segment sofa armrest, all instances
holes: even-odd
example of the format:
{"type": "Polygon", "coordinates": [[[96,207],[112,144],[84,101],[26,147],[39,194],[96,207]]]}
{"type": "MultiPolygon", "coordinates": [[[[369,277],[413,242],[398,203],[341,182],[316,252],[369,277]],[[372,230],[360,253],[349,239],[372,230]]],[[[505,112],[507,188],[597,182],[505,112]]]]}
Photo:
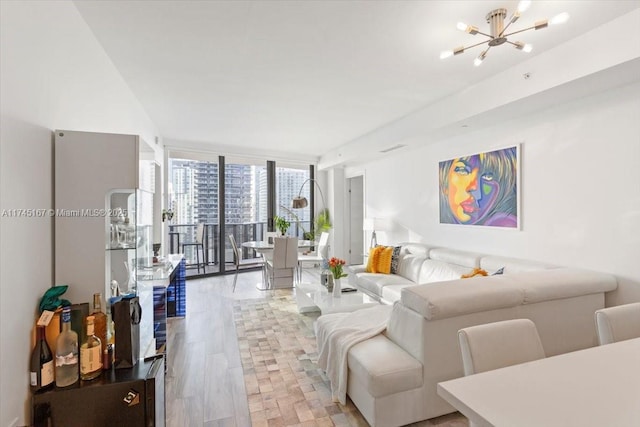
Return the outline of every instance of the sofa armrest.
{"type": "Polygon", "coordinates": [[[366,265],[362,264],[360,265],[352,265],[346,266],[346,270],[347,274],[352,275],[365,272],[366,270],[366,265]]]}
{"type": "Polygon", "coordinates": [[[617,281],[613,275],[572,268],[559,268],[547,270],[526,272],[510,275],[479,277],[408,287],[401,290],[401,300],[404,305],[422,315],[428,320],[442,319],[474,313],[511,307],[524,304],[531,304],[539,302],[607,292],[617,288],[617,281]]]}

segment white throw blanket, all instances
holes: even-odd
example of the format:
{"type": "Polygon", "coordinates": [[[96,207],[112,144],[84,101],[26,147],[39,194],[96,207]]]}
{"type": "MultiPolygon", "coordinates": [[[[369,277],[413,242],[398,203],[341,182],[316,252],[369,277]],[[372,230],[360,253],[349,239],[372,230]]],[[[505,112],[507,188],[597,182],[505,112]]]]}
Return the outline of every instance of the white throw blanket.
{"type": "Polygon", "coordinates": [[[347,376],[348,369],[347,362],[347,355],[350,348],[354,345],[381,333],[386,329],[392,308],[390,305],[380,305],[347,313],[339,313],[324,315],[318,318],[315,326],[318,349],[318,364],[326,373],[331,382],[332,399],[342,404],[346,404],[347,376]]]}

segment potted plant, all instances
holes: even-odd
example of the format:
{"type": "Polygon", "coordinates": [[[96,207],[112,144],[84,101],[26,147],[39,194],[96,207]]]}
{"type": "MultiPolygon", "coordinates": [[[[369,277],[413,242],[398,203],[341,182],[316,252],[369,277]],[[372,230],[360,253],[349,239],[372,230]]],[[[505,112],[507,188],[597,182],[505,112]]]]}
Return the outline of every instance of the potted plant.
{"type": "Polygon", "coordinates": [[[286,233],[291,224],[284,217],[278,216],[274,216],[274,224],[277,230],[279,230],[282,236],[283,234],[283,237],[286,233]]]}
{"type": "Polygon", "coordinates": [[[318,212],[318,214],[315,219],[313,231],[304,232],[304,238],[307,240],[315,240],[320,236],[322,232],[326,232],[330,230],[332,226],[330,219],[329,210],[325,208],[318,212]]]}
{"type": "Polygon", "coordinates": [[[329,211],[326,207],[320,211],[315,219],[315,228],[314,226],[315,235],[319,236],[320,233],[329,231],[332,227],[329,211]]]}

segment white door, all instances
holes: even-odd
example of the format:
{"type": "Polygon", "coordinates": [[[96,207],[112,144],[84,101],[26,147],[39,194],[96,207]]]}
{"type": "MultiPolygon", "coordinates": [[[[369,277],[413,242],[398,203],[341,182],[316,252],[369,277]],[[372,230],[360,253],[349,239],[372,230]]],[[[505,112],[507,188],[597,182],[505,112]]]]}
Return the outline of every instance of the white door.
{"type": "Polygon", "coordinates": [[[364,239],[363,225],[364,213],[364,183],[363,176],[355,176],[347,180],[348,190],[349,230],[349,255],[348,264],[357,265],[363,263],[364,239]]]}

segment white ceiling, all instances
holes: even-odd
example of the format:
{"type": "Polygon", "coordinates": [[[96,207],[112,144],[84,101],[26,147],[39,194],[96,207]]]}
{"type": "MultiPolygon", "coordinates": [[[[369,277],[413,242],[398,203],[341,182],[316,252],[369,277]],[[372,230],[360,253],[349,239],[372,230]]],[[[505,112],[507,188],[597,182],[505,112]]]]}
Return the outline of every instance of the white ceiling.
{"type": "Polygon", "coordinates": [[[518,1],[477,1],[75,1],[77,8],[165,139],[229,147],[241,152],[270,150],[318,157],[432,103],[451,95],[640,6],[638,1],[535,1],[512,28],[521,29],[566,10],[572,17],[567,24],[523,33],[516,39],[533,44],[534,52],[527,54],[506,45],[493,48],[481,67],[473,67],[473,59],[482,51],[479,47],[447,60],[439,60],[440,51],[483,41],[483,36],[472,36],[454,28],[459,20],[490,33],[484,15],[496,8],[508,8],[509,14],[517,7],[518,1]]]}

